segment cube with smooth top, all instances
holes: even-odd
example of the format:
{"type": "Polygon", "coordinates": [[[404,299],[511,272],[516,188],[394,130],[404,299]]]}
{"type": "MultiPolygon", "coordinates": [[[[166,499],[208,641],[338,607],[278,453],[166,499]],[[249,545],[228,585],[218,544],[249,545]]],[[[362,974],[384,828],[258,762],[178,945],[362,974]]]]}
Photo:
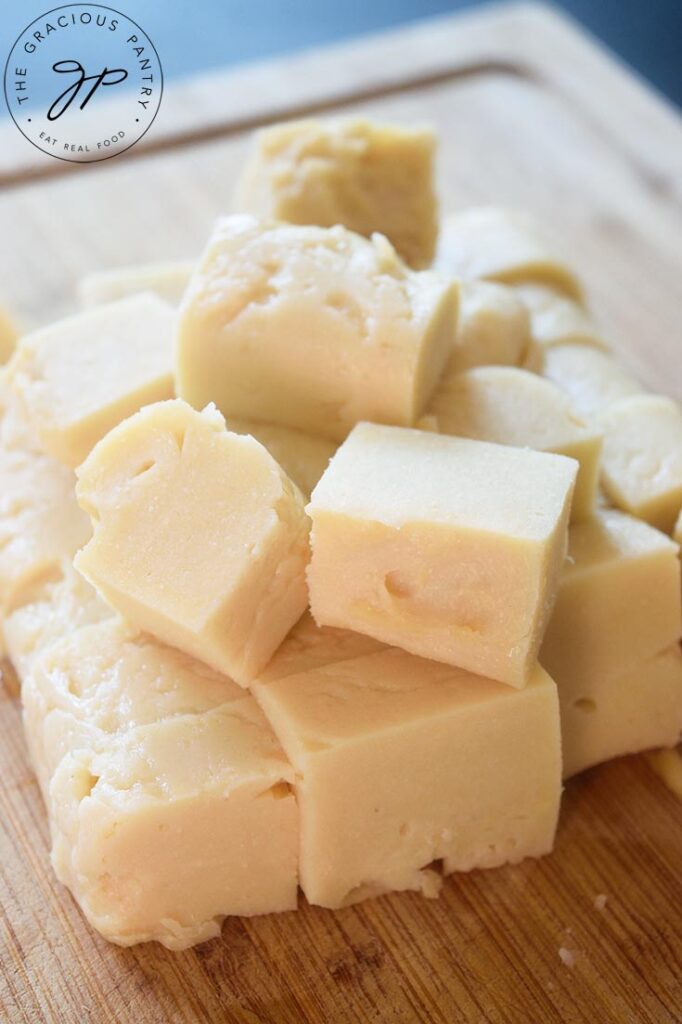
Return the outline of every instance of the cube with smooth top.
{"type": "Polygon", "coordinates": [[[301,884],[308,901],[335,909],[390,890],[417,890],[430,897],[438,894],[442,875],[433,862],[442,860],[442,873],[493,867],[543,855],[552,849],[560,799],[561,760],[558,700],[555,684],[536,663],[525,688],[518,690],[453,667],[418,658],[397,649],[386,648],[374,654],[322,663],[291,675],[253,683],[253,690],[292,763],[301,821],[299,860],[301,884]]]}
{"type": "Polygon", "coordinates": [[[308,574],[311,609],[317,623],[355,630],[424,657],[453,664],[521,688],[530,677],[553,602],[566,547],[567,526],[578,463],[563,456],[416,431],[360,423],[337,452],[312,495],[308,510],[312,520],[312,556],[308,574]]]}

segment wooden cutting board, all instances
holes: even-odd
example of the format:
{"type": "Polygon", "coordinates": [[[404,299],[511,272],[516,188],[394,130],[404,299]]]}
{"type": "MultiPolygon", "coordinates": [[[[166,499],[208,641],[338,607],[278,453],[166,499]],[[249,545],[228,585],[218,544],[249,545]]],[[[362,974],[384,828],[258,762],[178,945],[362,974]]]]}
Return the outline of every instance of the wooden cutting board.
{"type": "MultiPolygon", "coordinates": [[[[50,160],[32,150],[11,125],[0,127],[0,295],[31,325],[72,308],[74,281],[92,268],[199,253],[215,215],[224,212],[253,127],[310,111],[360,112],[405,122],[432,122],[441,134],[439,183],[444,209],[483,201],[519,205],[539,214],[548,236],[583,275],[606,332],[649,385],[682,398],[681,276],[682,200],[682,128],[674,112],[559,15],[539,5],[502,7],[420,25],[363,41],[170,86],[153,131],[125,157],[80,168],[50,160]]],[[[450,878],[438,902],[407,894],[387,896],[337,913],[301,905],[299,913],[226,922],[221,939],[179,955],[152,944],[125,951],[107,944],[88,928],[67,892],[52,879],[45,814],[26,756],[19,706],[9,687],[0,693],[0,1020],[4,1022],[157,1024],[315,1022],[561,1024],[672,1024],[682,1019],[682,806],[641,757],[624,759],[586,773],[567,784],[555,852],[540,862],[450,878]],[[571,951],[574,966],[564,965],[558,950],[571,951]],[[599,893],[608,896],[602,911],[594,905],[599,893]]]]}

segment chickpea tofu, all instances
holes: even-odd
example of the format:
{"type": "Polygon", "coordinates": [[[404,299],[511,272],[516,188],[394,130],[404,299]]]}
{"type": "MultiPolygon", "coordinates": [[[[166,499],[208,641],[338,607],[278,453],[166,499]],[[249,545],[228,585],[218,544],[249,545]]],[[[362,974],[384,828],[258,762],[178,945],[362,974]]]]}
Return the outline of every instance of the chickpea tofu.
{"type": "Polygon", "coordinates": [[[608,345],[588,311],[580,303],[567,297],[549,286],[540,284],[522,284],[516,286],[514,290],[516,295],[524,304],[530,314],[530,330],[533,341],[541,350],[556,345],[583,344],[608,351],[608,345]]]}
{"type": "Polygon", "coordinates": [[[246,215],[220,220],[182,302],[176,351],[176,375],[179,395],[198,409],[213,400],[227,418],[241,417],[287,426],[340,442],[360,419],[412,426],[422,413],[453,348],[458,293],[455,283],[429,272],[410,272],[382,235],[368,240],[341,227],[319,228],[260,222],[246,215]]]}
{"type": "Polygon", "coordinates": [[[50,785],[52,861],[58,879],[70,889],[91,925],[110,941],[126,946],[154,939],[172,950],[180,950],[219,935],[223,918],[234,915],[248,916],[297,909],[298,811],[291,787],[292,771],[270,727],[250,694],[200,715],[179,715],[117,735],[99,746],[75,748],[61,760],[50,785]]]}
{"type": "Polygon", "coordinates": [[[266,682],[256,681],[252,688],[292,763],[300,818],[300,883],[309,902],[335,909],[390,890],[417,890],[428,896],[438,895],[440,876],[431,863],[442,859],[443,874],[491,867],[545,854],[552,848],[560,800],[561,752],[557,693],[554,683],[538,665],[533,668],[526,689],[520,690],[394,649],[385,648],[376,654],[324,664],[266,682]]]}
{"type": "Polygon", "coordinates": [[[668,537],[635,518],[613,509],[601,509],[590,519],[571,525],[568,556],[561,575],[556,603],[541,649],[540,659],[557,683],[560,693],[564,678],[573,679],[591,689],[601,678],[614,676],[669,647],[682,636],[680,569],[676,545],[668,537]]]}
{"type": "Polygon", "coordinates": [[[520,365],[526,356],[530,338],[528,314],[523,304],[511,288],[489,281],[471,281],[462,283],[457,333],[454,348],[447,368],[450,373],[463,371],[472,367],[487,365],[520,365]]]}
{"type": "Polygon", "coordinates": [[[407,264],[418,270],[429,266],[433,259],[437,232],[437,207],[433,184],[434,134],[428,129],[410,128],[358,119],[343,119],[320,122],[312,119],[284,123],[266,129],[257,134],[253,155],[244,170],[237,189],[236,206],[240,211],[296,224],[330,227],[338,224],[369,238],[375,231],[386,236],[407,264]]]}
{"type": "Polygon", "coordinates": [[[682,653],[678,642],[663,651],[624,666],[613,674],[606,674],[587,682],[567,664],[559,688],[562,728],[563,771],[565,779],[595,765],[620,756],[660,747],[672,747],[678,742],[682,733],[682,653]]]}
{"type": "Polygon", "coordinates": [[[65,558],[71,558],[88,539],[91,532],[87,515],[79,508],[74,494],[76,480],[73,471],[48,456],[17,444],[14,448],[0,447],[0,611],[7,614],[21,601],[23,591],[41,578],[54,572],[65,558]]]}
{"type": "Polygon", "coordinates": [[[72,566],[68,559],[62,564],[36,580],[34,584],[23,589],[3,625],[7,653],[20,679],[24,681],[35,658],[55,641],[72,633],[84,626],[96,623],[112,617],[114,613],[90,585],[72,566]]]}
{"type": "Polygon", "coordinates": [[[608,496],[614,505],[637,516],[666,533],[671,533],[682,507],[682,407],[672,399],[653,395],[639,395],[616,402],[600,414],[598,421],[604,435],[602,482],[608,496]]]}
{"type": "Polygon", "coordinates": [[[97,441],[118,423],[145,405],[173,397],[172,354],[174,316],[171,307],[153,295],[143,294],[72,316],[23,337],[19,343],[10,367],[12,386],[25,407],[29,421],[45,451],[68,466],[75,467],[83,461],[97,441]]]}
{"type": "Polygon", "coordinates": [[[435,266],[439,269],[467,280],[482,278],[501,282],[509,285],[523,283],[545,284],[575,300],[582,302],[582,288],[576,277],[563,261],[548,250],[540,238],[532,218],[517,210],[491,206],[469,208],[446,218],[442,226],[435,266]]]}
{"type": "Polygon", "coordinates": [[[567,526],[578,463],[563,456],[416,431],[360,423],[340,448],[313,493],[308,508],[312,521],[312,557],[308,575],[311,609],[317,623],[358,631],[421,656],[455,665],[520,688],[528,682],[551,609],[566,548],[567,526]]]}
{"type": "Polygon", "coordinates": [[[308,605],[304,570],[308,559],[308,523],[301,494],[266,450],[254,438],[227,432],[222,416],[213,408],[199,413],[178,399],[148,407],[118,426],[97,445],[78,472],[77,498],[93,519],[94,536],[76,558],[76,567],[100,592],[108,602],[137,627],[181,649],[245,685],[262,668],[308,605]]]}
{"type": "Polygon", "coordinates": [[[582,343],[549,346],[543,349],[541,371],[543,376],[561,388],[567,395],[578,414],[586,418],[596,417],[604,410],[622,398],[642,393],[644,389],[629,371],[622,366],[610,353],[582,343]]]}
{"type": "Polygon", "coordinates": [[[83,746],[92,747],[112,736],[180,714],[199,714],[243,697],[245,692],[230,679],[178,650],[160,643],[148,634],[141,634],[118,617],[111,616],[108,620],[74,629],[42,649],[30,662],[23,683],[24,720],[33,764],[44,793],[48,792],[50,780],[62,758],[70,751],[83,746]]]}
{"type": "Polygon", "coordinates": [[[429,406],[429,410],[436,418],[437,428],[440,433],[562,454],[575,459],[579,465],[571,511],[572,519],[585,518],[594,510],[599,478],[599,466],[602,438],[597,429],[585,423],[574,411],[567,396],[550,383],[526,371],[512,367],[484,366],[458,374],[445,373],[429,406]]]}
{"type": "Polygon", "coordinates": [[[194,269],[194,261],[175,261],[120,267],[92,272],[79,281],[77,292],[81,307],[89,308],[128,297],[143,292],[150,292],[173,306],[178,305],[194,269]]]}

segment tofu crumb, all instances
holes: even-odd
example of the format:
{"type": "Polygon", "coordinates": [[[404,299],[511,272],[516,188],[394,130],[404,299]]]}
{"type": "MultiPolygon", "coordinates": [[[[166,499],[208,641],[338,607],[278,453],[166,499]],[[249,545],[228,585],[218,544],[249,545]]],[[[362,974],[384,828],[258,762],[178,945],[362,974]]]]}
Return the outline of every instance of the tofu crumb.
{"type": "Polygon", "coordinates": [[[646,755],[650,765],[672,793],[682,799],[682,748],[677,748],[656,750],[646,755]]]}
{"type": "Polygon", "coordinates": [[[437,871],[431,868],[422,869],[421,891],[423,896],[428,899],[435,899],[439,897],[442,888],[443,880],[441,874],[437,871]]]}
{"type": "Polygon", "coordinates": [[[574,952],[563,946],[559,948],[558,953],[559,957],[564,965],[571,969],[574,967],[576,959],[574,952]]]}
{"type": "Polygon", "coordinates": [[[597,911],[601,912],[605,909],[607,902],[607,898],[606,894],[600,893],[595,898],[593,902],[594,907],[597,911]]]}

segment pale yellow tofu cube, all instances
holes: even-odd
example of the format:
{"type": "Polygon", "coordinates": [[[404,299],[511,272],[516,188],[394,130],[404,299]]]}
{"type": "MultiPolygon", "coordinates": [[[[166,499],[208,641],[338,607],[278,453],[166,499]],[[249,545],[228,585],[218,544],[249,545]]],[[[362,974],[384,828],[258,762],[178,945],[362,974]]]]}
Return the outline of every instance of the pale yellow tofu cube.
{"type": "Polygon", "coordinates": [[[551,383],[519,368],[496,366],[482,366],[457,374],[445,373],[428,408],[436,418],[439,433],[562,454],[577,460],[579,467],[571,510],[573,520],[592,514],[594,508],[599,476],[599,463],[602,439],[596,427],[586,424],[575,412],[567,396],[551,383]]]}
{"type": "Polygon", "coordinates": [[[7,614],[20,601],[23,590],[41,577],[50,574],[67,558],[71,558],[88,539],[91,532],[88,516],[78,507],[75,496],[75,479],[74,472],[48,456],[18,445],[12,448],[0,447],[0,612],[7,614]]]}
{"type": "Polygon", "coordinates": [[[565,679],[590,689],[596,687],[601,679],[617,675],[674,644],[682,634],[680,568],[675,544],[665,535],[628,515],[615,510],[601,509],[591,519],[572,525],[569,534],[569,553],[560,581],[555,607],[546,632],[540,655],[541,662],[555,680],[561,692],[565,679]]]}
{"type": "Polygon", "coordinates": [[[245,685],[265,664],[307,605],[305,569],[308,558],[308,523],[301,494],[262,445],[254,439],[227,432],[223,418],[214,408],[198,413],[179,399],[147,407],[114,429],[95,448],[78,472],[77,499],[93,518],[95,534],[76,559],[76,567],[102,594],[108,602],[138,627],[196,657],[245,685]]]}
{"type": "Polygon", "coordinates": [[[23,683],[24,722],[33,764],[44,792],[61,759],[72,749],[95,746],[110,735],[180,714],[202,713],[244,696],[244,690],[228,678],[178,650],[160,643],[147,634],[140,634],[118,617],[111,616],[108,620],[68,631],[58,640],[46,646],[30,661],[23,683]]]}
{"type": "Polygon", "coordinates": [[[360,423],[337,452],[313,493],[308,511],[312,519],[312,557],[308,573],[311,609],[317,623],[355,630],[423,656],[456,665],[521,688],[529,680],[552,604],[565,551],[568,517],[578,463],[562,456],[403,429],[360,423]]]}
{"type": "Polygon", "coordinates": [[[252,914],[296,908],[298,814],[291,788],[292,772],[274,735],[253,698],[231,680],[181,652],[136,632],[117,618],[102,623],[75,629],[33,658],[23,685],[24,720],[29,748],[50,812],[54,865],[59,878],[70,888],[91,923],[108,939],[125,945],[154,938],[171,948],[179,949],[219,934],[221,919],[228,914],[252,914]]]}
{"type": "Polygon", "coordinates": [[[29,420],[45,452],[72,468],[79,465],[99,439],[118,423],[144,405],[173,397],[172,354],[174,315],[170,306],[151,294],[143,294],[103,306],[60,321],[21,338],[10,367],[11,385],[24,405],[29,420]]]}
{"type": "Polygon", "coordinates": [[[303,120],[276,125],[257,133],[253,154],[242,174],[235,196],[236,209],[263,217],[298,224],[331,227],[338,224],[368,237],[377,231],[387,237],[407,264],[419,269],[429,266],[433,258],[437,233],[437,206],[433,183],[434,133],[427,128],[410,128],[355,118],[323,121],[303,120]]]}
{"type": "Polygon", "coordinates": [[[332,441],[290,428],[249,419],[230,417],[228,428],[238,434],[248,434],[252,436],[266,448],[307,499],[321,477],[338,446],[332,441]]]}
{"type": "Polygon", "coordinates": [[[528,283],[543,283],[578,301],[582,301],[582,288],[576,277],[560,258],[551,253],[538,236],[536,225],[528,215],[516,210],[488,206],[469,208],[445,218],[441,228],[435,267],[464,279],[486,278],[507,284],[528,283]]]}
{"type": "Polygon", "coordinates": [[[300,876],[303,890],[309,902],[335,908],[390,890],[420,890],[426,895],[436,895],[440,880],[431,865],[441,859],[444,873],[491,867],[547,853],[552,847],[559,807],[561,766],[558,702],[555,683],[536,665],[524,690],[517,690],[456,668],[417,658],[395,648],[366,656],[338,661],[267,682],[254,682],[254,690],[294,767],[296,795],[301,815],[300,876]]]}
{"type": "Polygon", "coordinates": [[[7,653],[22,681],[29,671],[35,657],[57,640],[85,626],[102,621],[113,616],[113,612],[105,602],[101,600],[92,586],[66,561],[46,577],[39,578],[35,583],[24,590],[5,620],[3,628],[7,653]]]}
{"type": "Polygon", "coordinates": [[[178,306],[196,263],[188,260],[135,265],[91,272],[79,281],[77,289],[78,298],[81,306],[87,308],[118,300],[143,292],[150,292],[174,306],[178,306]]]}
{"type": "Polygon", "coordinates": [[[490,365],[519,365],[525,358],[530,338],[528,314],[523,304],[510,287],[486,281],[469,281],[461,285],[459,315],[455,343],[448,366],[448,372],[459,372],[475,366],[490,365]]]}
{"type": "Polygon", "coordinates": [[[260,222],[246,215],[219,220],[181,306],[176,354],[177,393],[198,409],[213,400],[227,417],[244,417],[284,425],[340,442],[357,421],[364,419],[410,425],[419,417],[452,350],[456,321],[457,285],[430,272],[417,274],[407,269],[383,236],[367,240],[340,227],[318,228],[260,222]]]}
{"type": "Polygon", "coordinates": [[[622,662],[619,670],[585,680],[568,661],[565,665],[558,686],[561,710],[563,765],[565,779],[592,766],[617,757],[659,747],[673,746],[679,741],[682,730],[682,652],[677,642],[663,651],[628,663],[622,662]]]}
{"type": "Polygon", "coordinates": [[[292,772],[273,733],[251,696],[245,697],[202,714],[177,716],[115,736],[99,747],[77,749],[62,759],[50,786],[53,843],[52,862],[59,880],[69,887],[91,925],[109,940],[125,946],[154,939],[171,949],[183,949],[219,935],[222,921],[228,915],[248,916],[297,908],[298,812],[291,788],[292,772]]]}
{"type": "Polygon", "coordinates": [[[612,355],[595,347],[580,343],[552,346],[544,349],[540,370],[544,376],[562,389],[568,396],[577,412],[585,418],[595,417],[603,410],[622,398],[642,393],[644,389],[630,372],[623,367],[612,355]]]}
{"type": "Polygon", "coordinates": [[[530,315],[530,332],[534,343],[543,349],[552,345],[565,344],[586,344],[608,351],[609,347],[591,316],[584,306],[547,285],[533,283],[517,285],[514,290],[517,296],[524,304],[530,315]]]}
{"type": "Polygon", "coordinates": [[[672,399],[653,395],[637,395],[612,404],[599,415],[598,422],[604,434],[602,469],[602,484],[612,503],[667,533],[672,531],[682,506],[682,407],[672,399]]]}

